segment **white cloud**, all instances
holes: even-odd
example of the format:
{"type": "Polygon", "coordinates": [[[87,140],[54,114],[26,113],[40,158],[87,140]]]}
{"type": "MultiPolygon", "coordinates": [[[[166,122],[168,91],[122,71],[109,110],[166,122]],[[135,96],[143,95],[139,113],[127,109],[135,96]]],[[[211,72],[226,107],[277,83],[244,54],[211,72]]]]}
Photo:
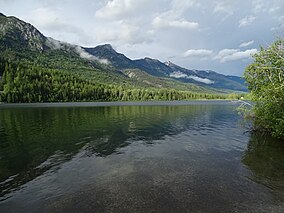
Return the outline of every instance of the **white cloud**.
{"type": "Polygon", "coordinates": [[[247,16],[245,17],[240,20],[239,21],[239,27],[243,27],[251,25],[255,20],[257,18],[254,16],[247,16]]]}
{"type": "Polygon", "coordinates": [[[192,29],[197,29],[199,25],[199,24],[195,22],[191,22],[183,19],[175,20],[168,20],[161,17],[155,17],[152,23],[153,27],[157,29],[158,28],[162,28],[171,27],[185,29],[191,30],[192,29]]]}
{"type": "Polygon", "coordinates": [[[39,25],[39,26],[48,27],[51,25],[55,24],[58,19],[58,18],[57,14],[53,11],[47,8],[38,8],[33,11],[32,12],[31,18],[33,23],[39,25]]]}
{"type": "Polygon", "coordinates": [[[106,59],[102,59],[94,56],[85,51],[82,47],[78,46],[75,46],[75,48],[76,52],[81,56],[79,57],[92,61],[96,61],[102,64],[110,64],[108,60],[106,59]]]}
{"type": "Polygon", "coordinates": [[[46,45],[53,49],[64,49],[69,45],[65,42],[59,41],[52,38],[48,37],[46,43],[46,45]]]}
{"type": "Polygon", "coordinates": [[[170,73],[170,77],[177,78],[187,78],[188,76],[188,75],[179,71],[177,72],[170,73]]]}
{"type": "Polygon", "coordinates": [[[173,12],[174,11],[176,11],[176,13],[182,13],[186,11],[188,9],[192,7],[200,7],[200,3],[196,0],[172,0],[171,4],[173,12]]]}
{"type": "Polygon", "coordinates": [[[170,74],[170,77],[177,78],[192,79],[199,82],[207,84],[212,84],[215,82],[211,80],[206,78],[201,78],[197,76],[192,75],[188,75],[182,72],[178,71],[176,72],[174,72],[170,74]]]}
{"type": "Polygon", "coordinates": [[[224,50],[220,50],[218,54],[215,58],[218,59],[220,59],[229,55],[231,55],[239,51],[239,49],[222,49],[224,50]]]}
{"type": "Polygon", "coordinates": [[[212,60],[224,46],[238,49],[231,54],[249,49],[253,49],[256,42],[262,44],[271,43],[278,36],[283,35],[283,22],[284,0],[253,0],[249,1],[217,0],[210,1],[200,0],[97,0],[72,1],[68,0],[46,0],[42,1],[32,0],[0,0],[1,11],[8,16],[16,16],[34,25],[45,35],[59,40],[86,46],[94,46],[104,43],[110,43],[130,58],[142,58],[147,56],[165,61],[169,59],[174,60],[178,65],[196,69],[209,69],[228,74],[232,73],[241,75],[249,60],[241,60],[230,63],[220,64],[220,59],[212,60]],[[186,47],[193,49],[206,49],[213,50],[213,53],[200,58],[196,56],[191,60],[180,52],[182,50],[187,51],[186,47]],[[247,16],[257,17],[251,26],[239,28],[239,20],[247,16]],[[254,39],[255,43],[251,45],[241,45],[242,42],[246,43],[254,39]],[[268,31],[273,28],[275,32],[268,31]]]}
{"type": "Polygon", "coordinates": [[[252,40],[250,41],[241,43],[239,46],[241,48],[249,46],[253,44],[254,42],[254,40],[252,40]]]}
{"type": "Polygon", "coordinates": [[[148,43],[153,41],[150,33],[149,32],[143,32],[143,31],[136,22],[118,21],[116,22],[112,22],[112,25],[108,25],[99,27],[95,30],[97,30],[95,34],[96,40],[100,43],[111,43],[116,42],[114,43],[131,44],[148,43]]]}
{"type": "Polygon", "coordinates": [[[202,49],[189,49],[191,50],[187,50],[184,54],[185,57],[191,57],[200,58],[204,58],[212,56],[213,52],[212,50],[202,49]]]}
{"type": "Polygon", "coordinates": [[[273,7],[269,9],[269,13],[272,14],[277,13],[280,9],[281,11],[281,7],[280,6],[277,6],[273,7]]]}
{"type": "Polygon", "coordinates": [[[110,63],[107,59],[99,58],[90,54],[83,49],[82,47],[77,45],[71,44],[53,39],[48,37],[46,43],[50,48],[55,49],[61,49],[69,51],[71,50],[76,52],[80,57],[91,61],[96,61],[102,64],[110,64],[110,63]]]}
{"type": "Polygon", "coordinates": [[[215,14],[219,14],[223,16],[224,16],[222,19],[223,21],[234,14],[235,7],[234,6],[232,1],[228,0],[220,0],[217,2],[215,2],[215,5],[213,9],[213,13],[215,14]],[[225,14],[225,16],[223,15],[225,14]]]}
{"type": "Polygon", "coordinates": [[[119,46],[141,44],[149,43],[153,41],[155,36],[155,32],[153,31],[152,26],[148,24],[153,17],[153,11],[158,2],[153,2],[150,0],[109,0],[103,2],[101,7],[96,11],[94,21],[99,23],[94,30],[94,36],[98,43],[111,43],[119,46]]]}
{"type": "Polygon", "coordinates": [[[43,29],[58,31],[63,31],[71,33],[78,33],[80,30],[80,34],[83,33],[81,29],[77,27],[72,25],[66,21],[62,21],[62,20],[58,14],[60,12],[56,10],[52,10],[51,8],[38,8],[34,10],[33,10],[30,16],[29,15],[29,20],[34,24],[43,29]]]}
{"type": "Polygon", "coordinates": [[[216,57],[218,59],[222,58],[226,56],[231,55],[239,51],[239,49],[223,49],[222,51],[221,49],[216,57]]]}
{"type": "Polygon", "coordinates": [[[187,10],[188,9],[192,7],[198,7],[199,5],[198,1],[192,0],[171,0],[171,7],[165,12],[160,13],[154,17],[153,22],[152,20],[152,25],[154,29],[165,28],[174,28],[185,29],[189,30],[196,29],[200,26],[199,25],[198,23],[194,21],[190,21],[186,19],[184,14],[187,10]]]}
{"type": "Polygon", "coordinates": [[[149,0],[111,0],[106,2],[108,3],[103,7],[100,9],[96,11],[95,16],[99,18],[107,19],[111,18],[117,18],[130,17],[128,16],[136,13],[143,9],[143,7],[148,6],[152,2],[149,0]]]}
{"type": "Polygon", "coordinates": [[[193,75],[187,77],[190,78],[196,81],[201,82],[207,84],[212,84],[215,82],[211,80],[206,78],[201,78],[197,76],[191,76],[193,75]]]}
{"type": "Polygon", "coordinates": [[[216,2],[215,6],[213,10],[213,13],[220,13],[233,14],[233,9],[230,3],[230,1],[224,0],[222,1],[220,1],[216,2]]]}
{"type": "Polygon", "coordinates": [[[219,22],[219,24],[223,23],[225,20],[234,14],[234,5],[232,3],[234,2],[227,0],[220,0],[216,2],[214,2],[215,5],[213,9],[213,14],[216,14],[220,16],[218,17],[222,17],[221,18],[219,22]]]}
{"type": "Polygon", "coordinates": [[[213,59],[217,59],[222,63],[224,63],[230,61],[235,61],[244,59],[248,59],[251,58],[252,55],[257,53],[259,51],[256,49],[250,49],[243,51],[242,51],[238,49],[224,49],[220,51],[219,51],[218,55],[213,59]]]}
{"type": "Polygon", "coordinates": [[[69,42],[76,43],[80,43],[86,41],[93,41],[93,38],[81,28],[77,26],[72,24],[65,19],[63,19],[60,15],[60,11],[56,9],[52,9],[47,7],[42,7],[36,9],[31,12],[27,18],[27,20],[31,23],[43,33],[45,34],[45,32],[49,32],[51,34],[46,34],[46,36],[51,36],[53,37],[64,41],[66,37],[71,38],[72,36],[72,41],[69,40],[69,42]]]}
{"type": "MultiPolygon", "coordinates": [[[[252,3],[253,12],[255,13],[266,12],[267,8],[268,8],[266,4],[268,1],[264,0],[266,1],[260,0],[253,0],[252,3]]],[[[269,2],[270,4],[270,1],[269,2]]]]}

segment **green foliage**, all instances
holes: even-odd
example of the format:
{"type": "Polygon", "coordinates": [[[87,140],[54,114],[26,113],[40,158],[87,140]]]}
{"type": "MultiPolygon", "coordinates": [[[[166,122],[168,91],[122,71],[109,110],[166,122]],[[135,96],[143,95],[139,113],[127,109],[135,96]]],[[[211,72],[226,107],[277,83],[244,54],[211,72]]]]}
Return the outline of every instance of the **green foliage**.
{"type": "Polygon", "coordinates": [[[254,118],[254,124],[256,128],[264,130],[270,132],[274,137],[284,138],[284,69],[284,39],[279,39],[266,49],[261,48],[260,52],[254,55],[254,62],[246,68],[245,74],[245,78],[248,84],[248,87],[251,93],[251,98],[255,103],[253,109],[255,117],[254,118]]]}
{"type": "Polygon", "coordinates": [[[243,93],[239,94],[231,93],[227,95],[226,99],[231,100],[237,100],[244,99],[246,96],[246,94],[241,94],[243,93]]]}
{"type": "Polygon", "coordinates": [[[50,102],[60,102],[83,101],[125,101],[168,100],[211,99],[223,99],[227,96],[217,94],[195,93],[170,89],[145,88],[133,87],[125,85],[117,85],[97,83],[97,81],[88,80],[79,75],[74,72],[69,72],[61,70],[38,67],[33,65],[21,63],[14,63],[8,62],[2,59],[0,62],[3,74],[2,79],[2,85],[3,91],[1,94],[1,101],[11,103],[50,102]]]}

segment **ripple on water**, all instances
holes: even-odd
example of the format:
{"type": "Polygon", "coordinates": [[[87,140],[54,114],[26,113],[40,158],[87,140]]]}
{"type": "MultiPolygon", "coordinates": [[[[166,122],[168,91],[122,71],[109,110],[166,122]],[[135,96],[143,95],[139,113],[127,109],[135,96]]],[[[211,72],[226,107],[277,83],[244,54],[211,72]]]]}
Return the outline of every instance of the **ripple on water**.
{"type": "Polygon", "coordinates": [[[99,212],[114,211],[127,212],[171,212],[198,212],[269,212],[283,209],[283,157],[284,150],[279,145],[262,142],[272,140],[243,133],[244,129],[238,125],[239,117],[231,104],[224,102],[218,104],[201,102],[192,105],[176,106],[153,106],[61,107],[11,108],[0,111],[0,187],[1,191],[0,212],[10,211],[51,212],[55,211],[66,212],[91,211],[95,209],[99,212]]]}

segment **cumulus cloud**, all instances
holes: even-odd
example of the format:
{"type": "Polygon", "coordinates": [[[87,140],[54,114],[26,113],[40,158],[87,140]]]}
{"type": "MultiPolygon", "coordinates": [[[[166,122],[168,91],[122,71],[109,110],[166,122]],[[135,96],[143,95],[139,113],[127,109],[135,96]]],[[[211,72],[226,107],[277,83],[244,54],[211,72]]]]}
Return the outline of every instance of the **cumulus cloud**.
{"type": "Polygon", "coordinates": [[[30,17],[29,18],[33,24],[34,24],[41,28],[54,31],[61,31],[76,32],[81,30],[77,27],[73,26],[69,23],[62,21],[61,20],[56,10],[53,10],[49,8],[38,8],[34,10],[33,10],[30,17]]]}
{"type": "Polygon", "coordinates": [[[153,10],[152,6],[156,5],[157,3],[150,0],[110,0],[103,4],[103,6],[98,9],[95,14],[96,21],[98,21],[101,25],[96,26],[94,36],[97,42],[102,43],[113,43],[119,46],[131,45],[150,43],[153,41],[154,35],[153,31],[148,24],[152,17],[153,10]]]}
{"type": "Polygon", "coordinates": [[[98,0],[71,1],[67,0],[60,1],[52,0],[39,1],[35,0],[23,1],[19,0],[0,0],[1,11],[8,16],[13,15],[34,25],[45,35],[60,40],[86,46],[94,46],[104,43],[110,43],[115,46],[122,52],[131,58],[141,58],[147,56],[167,61],[172,55],[176,63],[189,68],[202,69],[210,69],[229,74],[228,71],[242,76],[243,69],[250,62],[246,60],[240,60],[233,63],[226,63],[220,64],[220,60],[209,60],[215,58],[214,53],[218,54],[223,47],[231,47],[236,49],[232,54],[252,48],[255,43],[266,44],[275,40],[275,36],[283,34],[283,23],[284,0],[253,0],[249,1],[217,0],[210,1],[190,0],[98,0]],[[192,55],[201,55],[202,57],[195,56],[194,60],[190,60],[179,51],[185,48],[192,49],[209,49],[214,51],[211,56],[208,52],[197,52],[192,55]],[[255,40],[254,44],[246,44],[250,40],[255,40]],[[251,26],[247,25],[252,21],[251,26]],[[274,32],[269,31],[272,28],[274,32]]]}
{"type": "Polygon", "coordinates": [[[212,56],[213,52],[212,50],[202,49],[189,49],[191,50],[187,50],[183,55],[186,57],[204,58],[212,56]]]}
{"type": "Polygon", "coordinates": [[[58,17],[55,11],[51,10],[48,8],[38,8],[32,11],[32,13],[31,18],[34,24],[37,24],[41,26],[47,26],[51,25],[57,21],[58,19],[58,17]]]}
{"type": "Polygon", "coordinates": [[[248,59],[251,58],[252,55],[257,53],[259,51],[256,49],[250,49],[243,51],[242,51],[238,49],[224,49],[220,51],[219,51],[218,55],[214,58],[220,60],[221,63],[224,63],[230,61],[235,61],[244,59],[248,59]]]}
{"type": "Polygon", "coordinates": [[[142,9],[143,8],[149,6],[149,4],[152,2],[149,0],[110,0],[112,1],[108,1],[107,4],[98,10],[96,11],[95,16],[99,18],[107,19],[112,18],[117,18],[128,17],[128,16],[136,13],[142,9]]]}
{"type": "Polygon", "coordinates": [[[239,49],[222,49],[224,50],[220,50],[218,54],[215,58],[216,59],[221,59],[229,55],[231,55],[239,51],[239,49]]]}
{"type": "Polygon", "coordinates": [[[29,22],[36,26],[41,31],[44,33],[46,32],[50,32],[51,33],[47,36],[58,37],[64,35],[63,37],[65,40],[65,36],[69,38],[73,36],[72,42],[76,42],[93,41],[93,38],[88,34],[81,28],[65,20],[59,15],[59,11],[56,11],[58,10],[47,7],[41,7],[32,11],[28,18],[27,18],[29,22]]]}
{"type": "Polygon", "coordinates": [[[198,23],[194,21],[190,21],[184,17],[184,12],[188,10],[187,9],[196,6],[194,7],[200,6],[198,2],[194,0],[172,0],[170,9],[155,16],[152,22],[152,26],[156,29],[165,28],[174,28],[185,29],[189,30],[196,29],[199,27],[199,23],[198,23]]]}
{"type": "Polygon", "coordinates": [[[96,36],[96,40],[101,43],[102,42],[112,43],[113,42],[133,45],[134,44],[138,44],[149,43],[153,41],[151,36],[151,32],[144,32],[139,26],[136,22],[126,21],[116,21],[118,22],[113,22],[112,25],[109,25],[98,27],[95,36],[96,36]]]}
{"type": "Polygon", "coordinates": [[[252,40],[250,41],[241,43],[239,46],[241,48],[249,46],[253,44],[254,42],[254,40],[252,40]]]}
{"type": "Polygon", "coordinates": [[[191,30],[192,29],[197,29],[199,25],[197,22],[191,22],[183,19],[175,20],[167,20],[163,18],[159,17],[156,17],[153,21],[152,23],[155,28],[162,28],[171,27],[185,29],[191,30]]]}
{"type": "Polygon", "coordinates": [[[251,25],[255,20],[257,18],[254,16],[247,16],[245,17],[240,20],[239,21],[239,27],[243,27],[251,25]]]}

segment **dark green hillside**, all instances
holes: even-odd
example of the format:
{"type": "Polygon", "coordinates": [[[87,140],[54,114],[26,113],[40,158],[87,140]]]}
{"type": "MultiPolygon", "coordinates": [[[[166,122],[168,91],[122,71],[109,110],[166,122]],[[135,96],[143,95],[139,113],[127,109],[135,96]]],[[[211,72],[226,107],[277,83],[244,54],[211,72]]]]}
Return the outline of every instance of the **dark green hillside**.
{"type": "Polygon", "coordinates": [[[0,54],[1,59],[0,72],[0,80],[1,102],[45,102],[68,101],[105,101],[128,100],[178,100],[202,98],[225,98],[225,96],[217,93],[224,93],[225,90],[206,87],[192,82],[183,82],[168,77],[171,68],[165,64],[157,60],[145,58],[145,59],[133,61],[122,54],[117,52],[109,45],[103,45],[92,48],[84,48],[79,46],[57,41],[51,38],[47,38],[31,25],[14,17],[8,17],[0,15],[0,54]]]}
{"type": "Polygon", "coordinates": [[[0,61],[1,73],[3,73],[2,80],[2,86],[1,101],[11,103],[19,102],[23,103],[38,102],[56,102],[85,101],[127,101],[150,100],[185,100],[202,98],[213,99],[221,99],[226,97],[224,95],[195,93],[184,91],[171,90],[167,89],[143,88],[131,87],[127,85],[116,86],[118,85],[103,84],[92,81],[75,74],[61,70],[51,69],[33,66],[20,63],[10,63],[2,59],[0,61]]]}
{"type": "Polygon", "coordinates": [[[202,87],[200,87],[194,84],[188,83],[183,83],[179,82],[178,85],[175,80],[169,78],[163,77],[156,77],[149,74],[148,73],[138,69],[126,69],[122,71],[128,77],[144,84],[147,84],[152,87],[161,88],[166,88],[168,89],[175,88],[179,90],[197,92],[209,93],[213,93],[214,90],[210,90],[202,87]]]}

